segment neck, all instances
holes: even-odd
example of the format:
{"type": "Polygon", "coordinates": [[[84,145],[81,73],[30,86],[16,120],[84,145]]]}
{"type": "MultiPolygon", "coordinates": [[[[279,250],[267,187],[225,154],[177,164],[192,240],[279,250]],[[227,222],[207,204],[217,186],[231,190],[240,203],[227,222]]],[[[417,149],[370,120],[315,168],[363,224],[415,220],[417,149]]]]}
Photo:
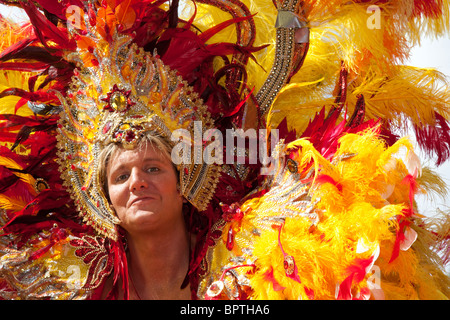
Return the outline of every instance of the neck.
{"type": "Polygon", "coordinates": [[[159,230],[154,232],[149,232],[141,234],[127,234],[129,253],[128,259],[129,263],[130,293],[130,299],[188,299],[190,296],[190,289],[181,290],[182,283],[187,273],[189,265],[189,250],[190,242],[189,235],[184,224],[164,231],[159,230]]]}

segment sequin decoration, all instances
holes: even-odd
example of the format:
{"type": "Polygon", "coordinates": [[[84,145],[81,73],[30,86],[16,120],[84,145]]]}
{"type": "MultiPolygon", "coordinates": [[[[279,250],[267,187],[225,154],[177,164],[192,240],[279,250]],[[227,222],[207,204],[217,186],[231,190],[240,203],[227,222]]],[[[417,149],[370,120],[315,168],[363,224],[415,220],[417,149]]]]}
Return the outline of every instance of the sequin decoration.
{"type": "Polygon", "coordinates": [[[283,263],[285,271],[287,276],[289,276],[293,275],[295,269],[295,265],[293,257],[290,255],[285,255],[284,259],[284,263],[283,263]]]}

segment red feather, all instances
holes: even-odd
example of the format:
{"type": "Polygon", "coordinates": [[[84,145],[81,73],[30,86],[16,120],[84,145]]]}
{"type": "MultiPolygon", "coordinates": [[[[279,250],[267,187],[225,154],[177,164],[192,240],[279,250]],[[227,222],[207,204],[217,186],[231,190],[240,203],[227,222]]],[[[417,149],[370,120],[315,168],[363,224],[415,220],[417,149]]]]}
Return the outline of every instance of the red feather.
{"type": "Polygon", "coordinates": [[[351,286],[353,281],[354,273],[352,273],[343,281],[342,282],[339,286],[337,298],[337,300],[352,300],[351,286]]]}
{"type": "Polygon", "coordinates": [[[285,287],[281,286],[278,281],[274,278],[273,269],[271,266],[270,269],[264,273],[264,279],[269,282],[272,283],[274,291],[281,291],[285,289],[285,287]]]}
{"type": "Polygon", "coordinates": [[[222,30],[226,28],[231,25],[252,19],[255,15],[252,15],[248,16],[231,19],[223,22],[213,27],[202,33],[199,37],[201,41],[205,43],[213,36],[222,30]]]}
{"type": "Polygon", "coordinates": [[[50,22],[36,7],[33,2],[20,2],[22,7],[28,15],[37,36],[41,41],[44,46],[49,49],[49,46],[47,46],[47,40],[51,40],[57,44],[62,48],[71,50],[75,49],[76,45],[74,41],[69,39],[67,33],[50,22]]]}
{"type": "MultiPolygon", "coordinates": [[[[28,101],[46,103],[50,103],[54,104],[59,105],[60,101],[54,93],[47,90],[40,90],[33,92],[29,92],[25,90],[17,88],[10,88],[6,89],[0,93],[0,98],[13,95],[14,96],[18,96],[28,101]]],[[[15,112],[26,103],[22,100],[18,102],[15,108],[15,112]]]]}
{"type": "Polygon", "coordinates": [[[449,123],[443,116],[436,112],[435,113],[435,124],[431,125],[426,125],[420,128],[418,125],[414,125],[415,134],[416,134],[417,141],[421,148],[430,156],[434,154],[437,158],[436,161],[436,165],[440,165],[444,163],[450,156],[450,127],[449,123]]]}
{"type": "Polygon", "coordinates": [[[279,124],[277,128],[278,132],[280,138],[284,139],[286,144],[291,143],[289,142],[295,141],[297,137],[296,134],[295,130],[289,130],[287,123],[287,118],[285,117],[279,124]]]}
{"type": "Polygon", "coordinates": [[[339,116],[339,112],[333,112],[328,115],[325,120],[325,108],[322,108],[321,110],[309,124],[305,131],[303,133],[301,137],[304,138],[308,138],[309,140],[320,153],[327,159],[331,158],[334,154],[337,148],[337,144],[338,140],[342,135],[344,131],[345,127],[345,121],[341,121],[340,123],[336,125],[336,122],[339,116]]]}
{"type": "MultiPolygon", "coordinates": [[[[64,4],[65,3],[60,0],[35,0],[33,1],[37,3],[45,10],[63,20],[66,20],[66,7],[69,5],[64,5],[64,4]]],[[[83,8],[83,2],[78,0],[71,0],[70,5],[74,5],[83,8]]]]}
{"type": "Polygon", "coordinates": [[[408,185],[409,187],[409,196],[410,204],[409,208],[405,211],[406,216],[409,217],[413,215],[414,214],[413,207],[414,200],[414,196],[417,192],[419,185],[416,180],[416,179],[413,175],[409,174],[402,180],[402,183],[408,185]]]}
{"type": "Polygon", "coordinates": [[[396,220],[400,223],[396,232],[396,239],[394,244],[393,249],[389,263],[393,262],[399,255],[401,242],[405,240],[405,236],[404,232],[405,232],[407,226],[409,226],[411,222],[407,220],[402,216],[398,216],[396,220]]]}
{"type": "Polygon", "coordinates": [[[364,278],[365,276],[368,272],[369,266],[370,268],[373,262],[374,258],[373,256],[367,259],[355,259],[354,264],[353,264],[347,268],[348,272],[353,274],[353,280],[357,283],[361,282],[364,278]]]}
{"type": "Polygon", "coordinates": [[[436,18],[442,15],[442,9],[443,1],[441,0],[414,0],[414,4],[413,15],[416,16],[421,16],[423,15],[427,17],[436,18]]]}
{"type": "Polygon", "coordinates": [[[0,63],[0,70],[14,70],[19,71],[36,72],[40,72],[48,68],[48,64],[44,63],[28,63],[22,62],[24,63],[18,62],[13,62],[9,63],[7,62],[3,62],[5,63],[0,63]]]}
{"type": "Polygon", "coordinates": [[[22,51],[23,49],[27,47],[33,42],[37,40],[36,36],[30,36],[29,38],[23,39],[12,45],[0,53],[0,60],[5,61],[6,61],[12,58],[11,56],[12,56],[18,52],[22,51]]]}
{"type": "Polygon", "coordinates": [[[342,192],[342,186],[341,184],[336,182],[333,178],[328,175],[322,174],[320,174],[315,180],[315,182],[319,184],[330,183],[334,185],[340,191],[338,192],[342,192]]]}

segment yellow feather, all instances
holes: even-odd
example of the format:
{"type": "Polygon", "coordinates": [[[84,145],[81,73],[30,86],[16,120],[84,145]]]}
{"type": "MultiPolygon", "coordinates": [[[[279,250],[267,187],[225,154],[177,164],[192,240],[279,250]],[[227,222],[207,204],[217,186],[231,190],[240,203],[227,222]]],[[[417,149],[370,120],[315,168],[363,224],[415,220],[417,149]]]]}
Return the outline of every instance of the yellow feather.
{"type": "Polygon", "coordinates": [[[9,197],[2,194],[0,194],[0,208],[3,209],[8,210],[19,211],[23,209],[27,204],[27,202],[19,196],[15,197],[9,197]]]}
{"type": "Polygon", "coordinates": [[[368,72],[365,77],[353,82],[347,100],[351,111],[355,105],[358,94],[364,94],[366,106],[366,111],[368,118],[381,118],[388,119],[400,128],[405,129],[405,116],[415,124],[421,126],[426,124],[431,125],[435,125],[434,111],[438,112],[448,119],[450,115],[447,107],[450,103],[450,91],[444,75],[436,70],[402,66],[395,68],[395,76],[387,77],[378,74],[380,72],[368,72]]]}
{"type": "Polygon", "coordinates": [[[435,198],[440,197],[443,201],[447,198],[449,191],[449,187],[445,181],[432,169],[427,167],[423,167],[421,176],[417,178],[417,182],[422,186],[423,190],[426,190],[427,198],[433,200],[438,200],[435,198]]]}
{"type": "MultiPolygon", "coordinates": [[[[0,166],[3,166],[10,169],[21,170],[23,170],[23,167],[13,160],[9,158],[4,157],[0,157],[0,166]]],[[[36,181],[32,175],[24,173],[18,172],[13,172],[13,174],[20,178],[22,181],[30,185],[30,186],[34,186],[35,182],[36,181]]]]}
{"type": "Polygon", "coordinates": [[[0,166],[3,166],[7,168],[18,170],[22,170],[24,168],[18,164],[18,163],[13,160],[9,158],[4,157],[0,157],[0,166]]]}

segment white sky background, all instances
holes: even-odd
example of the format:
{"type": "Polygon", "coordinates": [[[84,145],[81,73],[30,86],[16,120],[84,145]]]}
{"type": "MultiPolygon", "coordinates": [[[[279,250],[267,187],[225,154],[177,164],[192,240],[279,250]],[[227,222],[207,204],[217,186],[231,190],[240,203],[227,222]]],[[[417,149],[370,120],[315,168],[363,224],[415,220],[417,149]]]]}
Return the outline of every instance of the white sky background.
{"type": "MultiPolygon", "coordinates": [[[[430,68],[435,68],[445,74],[450,83],[450,35],[443,38],[435,39],[423,38],[421,42],[421,46],[413,48],[411,54],[408,64],[412,66],[430,68]]],[[[420,213],[429,216],[433,216],[436,212],[436,208],[446,211],[450,208],[450,193],[446,200],[438,197],[421,196],[417,197],[420,213]]],[[[17,21],[26,21],[27,17],[23,10],[17,8],[0,5],[0,13],[5,17],[9,17],[17,21]]],[[[450,187],[450,160],[436,169],[432,160],[423,160],[422,166],[428,166],[434,168],[450,187]]],[[[416,149],[416,151],[422,159],[424,159],[419,149],[416,149]]]]}
{"type": "MultiPolygon", "coordinates": [[[[430,68],[434,68],[447,75],[447,79],[450,83],[450,36],[446,36],[438,39],[422,38],[420,47],[414,47],[411,52],[411,56],[408,64],[412,66],[430,68]]],[[[417,197],[420,213],[430,216],[434,215],[436,208],[446,211],[450,208],[450,193],[446,199],[436,198],[432,199],[426,196],[421,196],[417,197]]],[[[424,160],[422,164],[424,166],[428,166],[435,169],[450,187],[450,160],[448,160],[438,168],[435,167],[433,161],[429,160],[428,161],[424,160]]],[[[423,159],[420,150],[415,150],[419,155],[423,159]]]]}

